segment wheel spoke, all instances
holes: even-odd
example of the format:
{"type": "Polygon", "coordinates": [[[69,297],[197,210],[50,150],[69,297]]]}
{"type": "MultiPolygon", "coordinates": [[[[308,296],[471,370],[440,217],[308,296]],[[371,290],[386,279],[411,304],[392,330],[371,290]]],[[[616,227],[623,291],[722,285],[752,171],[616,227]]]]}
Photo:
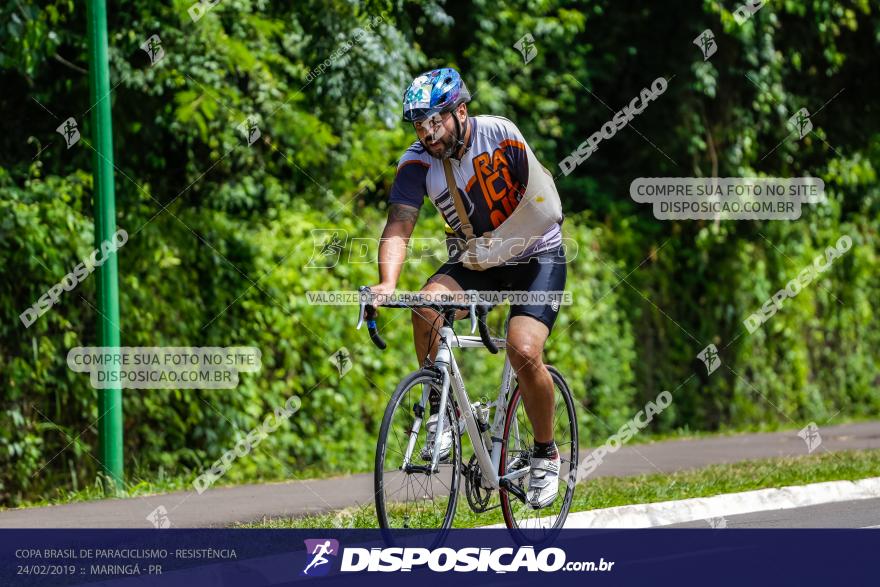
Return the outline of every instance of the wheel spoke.
{"type": "MultiPolygon", "coordinates": [[[[569,484],[569,475],[562,472],[571,470],[577,453],[575,438],[576,430],[572,405],[567,397],[567,392],[554,373],[554,401],[553,434],[560,453],[560,484],[559,493],[554,501],[545,508],[535,510],[507,492],[502,502],[505,512],[505,517],[512,525],[519,541],[524,544],[532,543],[537,544],[549,537],[563,522],[571,499],[573,486],[569,484]]],[[[516,459],[529,456],[534,445],[534,429],[525,411],[520,392],[516,394],[509,411],[514,421],[509,424],[507,435],[504,441],[507,448],[505,470],[513,470],[509,468],[516,459]]],[[[523,490],[527,489],[527,477],[518,481],[523,490]]]]}
{"type": "MultiPolygon", "coordinates": [[[[383,476],[381,491],[375,498],[381,501],[380,514],[384,513],[384,524],[391,528],[407,528],[431,530],[435,531],[446,527],[453,515],[459,480],[460,442],[457,434],[453,433],[453,444],[450,450],[449,462],[438,463],[438,470],[430,475],[418,472],[405,473],[391,461],[398,459],[402,462],[411,439],[415,418],[411,407],[421,399],[423,386],[428,385],[428,376],[424,375],[419,378],[413,378],[410,385],[406,390],[396,394],[390,416],[383,423],[384,441],[380,445],[385,447],[382,460],[385,464],[377,474],[383,476]]],[[[414,465],[418,465],[422,449],[428,445],[426,439],[427,434],[426,417],[416,435],[411,458],[414,465]]],[[[454,402],[449,401],[445,419],[447,426],[454,425],[454,402]]]]}

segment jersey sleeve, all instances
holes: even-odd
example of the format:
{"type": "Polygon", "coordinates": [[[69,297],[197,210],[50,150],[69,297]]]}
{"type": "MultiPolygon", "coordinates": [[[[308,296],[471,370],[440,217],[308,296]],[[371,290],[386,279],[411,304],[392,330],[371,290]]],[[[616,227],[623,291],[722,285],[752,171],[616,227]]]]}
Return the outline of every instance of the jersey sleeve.
{"type": "Polygon", "coordinates": [[[423,161],[408,150],[398,163],[397,172],[391,189],[389,204],[403,204],[417,208],[421,207],[427,191],[426,181],[429,164],[423,161]]]}

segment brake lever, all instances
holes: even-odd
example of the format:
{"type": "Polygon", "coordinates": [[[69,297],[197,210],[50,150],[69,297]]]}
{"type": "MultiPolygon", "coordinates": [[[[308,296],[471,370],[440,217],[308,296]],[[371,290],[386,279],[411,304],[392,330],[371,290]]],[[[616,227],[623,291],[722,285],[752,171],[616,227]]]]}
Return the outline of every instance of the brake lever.
{"type": "Polygon", "coordinates": [[[474,290],[470,290],[465,294],[472,300],[469,306],[469,313],[471,325],[470,333],[473,334],[476,330],[478,322],[477,313],[477,304],[472,297],[477,294],[474,290]]]}
{"type": "Polygon", "coordinates": [[[358,330],[361,328],[364,322],[364,316],[367,303],[365,301],[367,297],[370,297],[371,291],[368,286],[360,286],[358,292],[359,290],[359,311],[358,320],[356,328],[358,330]]]}

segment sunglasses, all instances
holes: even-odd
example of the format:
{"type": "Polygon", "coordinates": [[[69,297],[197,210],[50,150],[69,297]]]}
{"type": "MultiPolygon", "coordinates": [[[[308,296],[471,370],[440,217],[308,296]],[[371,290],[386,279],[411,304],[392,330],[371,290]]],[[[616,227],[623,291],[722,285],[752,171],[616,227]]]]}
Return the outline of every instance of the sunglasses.
{"type": "Polygon", "coordinates": [[[436,113],[423,120],[413,122],[414,127],[417,132],[421,131],[428,134],[433,134],[444,125],[451,115],[450,111],[443,113],[436,113]]]}

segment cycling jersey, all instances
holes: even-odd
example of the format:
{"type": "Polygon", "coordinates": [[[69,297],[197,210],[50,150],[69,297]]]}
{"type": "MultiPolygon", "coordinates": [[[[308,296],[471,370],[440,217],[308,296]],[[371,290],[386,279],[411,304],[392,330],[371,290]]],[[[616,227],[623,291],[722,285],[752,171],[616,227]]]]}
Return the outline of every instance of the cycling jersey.
{"type": "MultiPolygon", "coordinates": [[[[500,226],[519,204],[531,174],[544,172],[530,169],[526,152],[528,145],[517,127],[508,119],[496,116],[481,115],[468,117],[471,131],[466,150],[461,160],[450,159],[453,174],[475,235],[479,236],[500,226]]],[[[391,204],[403,204],[420,208],[426,194],[452,229],[460,233],[461,222],[449,191],[442,162],[430,155],[417,139],[400,158],[389,200],[391,204]]],[[[543,236],[513,260],[520,260],[557,247],[561,245],[561,227],[555,223],[543,236]]]]}

